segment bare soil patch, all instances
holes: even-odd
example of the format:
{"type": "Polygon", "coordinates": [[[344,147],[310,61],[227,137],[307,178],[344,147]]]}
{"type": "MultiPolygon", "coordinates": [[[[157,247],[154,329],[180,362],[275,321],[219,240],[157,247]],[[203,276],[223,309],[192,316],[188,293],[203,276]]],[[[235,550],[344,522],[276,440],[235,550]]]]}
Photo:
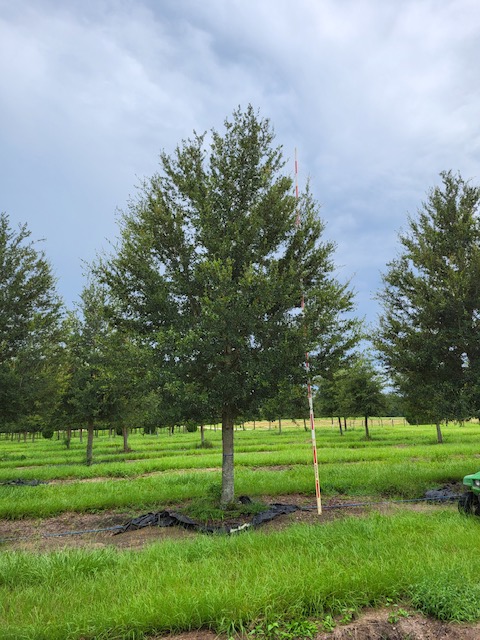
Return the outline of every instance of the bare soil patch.
{"type": "Polygon", "coordinates": [[[317,634],[316,640],[480,640],[480,624],[471,625],[454,623],[448,623],[428,618],[412,611],[408,617],[402,617],[392,622],[392,609],[382,609],[380,610],[370,610],[364,613],[359,619],[344,626],[339,626],[333,632],[317,634]]]}
{"type": "MultiPolygon", "coordinates": [[[[66,548],[99,548],[110,546],[127,549],[140,548],[151,542],[204,535],[177,527],[162,528],[158,527],[148,527],[115,535],[115,531],[110,530],[102,531],[98,530],[122,526],[133,517],[143,514],[145,512],[134,512],[105,511],[100,513],[83,513],[67,512],[55,517],[41,519],[27,518],[19,520],[0,520],[0,548],[36,551],[48,551],[66,548]]],[[[387,514],[404,509],[421,512],[434,512],[439,507],[428,503],[405,503],[395,504],[365,499],[354,500],[341,496],[324,500],[322,515],[318,514],[315,504],[311,497],[300,495],[264,496],[259,499],[266,505],[270,503],[294,504],[304,508],[289,514],[280,516],[262,526],[262,530],[269,531],[280,530],[294,523],[316,524],[320,525],[333,520],[350,516],[361,517],[373,511],[387,514]]],[[[249,516],[231,522],[226,520],[224,524],[242,524],[249,521],[249,516]]],[[[181,511],[181,505],[172,505],[170,509],[181,511]]],[[[451,509],[456,509],[456,505],[451,505],[451,509]]]]}
{"type": "MultiPolygon", "coordinates": [[[[319,632],[314,640],[480,640],[480,624],[471,625],[455,623],[447,623],[425,617],[415,612],[410,611],[408,617],[402,617],[396,621],[392,621],[392,609],[367,610],[356,620],[346,625],[339,626],[330,632],[319,632]]],[[[227,640],[227,635],[218,635],[205,629],[182,634],[165,636],[150,636],[148,640],[227,640]]],[[[239,636],[236,640],[245,640],[239,636]]]]}

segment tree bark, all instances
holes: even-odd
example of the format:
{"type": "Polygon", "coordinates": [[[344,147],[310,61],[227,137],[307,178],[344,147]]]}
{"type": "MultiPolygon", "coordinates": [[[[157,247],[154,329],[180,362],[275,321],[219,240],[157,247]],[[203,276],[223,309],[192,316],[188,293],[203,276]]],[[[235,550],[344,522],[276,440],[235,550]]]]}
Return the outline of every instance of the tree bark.
{"type": "Polygon", "coordinates": [[[204,429],[204,425],[202,423],[200,426],[201,445],[203,447],[205,443],[204,429]]]}
{"type": "Polygon", "coordinates": [[[370,440],[370,437],[368,423],[368,417],[369,416],[365,415],[365,425],[366,439],[369,440],[370,440]]]}
{"type": "Polygon", "coordinates": [[[279,428],[279,432],[281,435],[282,431],[282,425],[281,418],[278,419],[279,428]]]}
{"type": "Polygon", "coordinates": [[[87,466],[91,466],[93,459],[93,445],[94,429],[94,425],[93,421],[89,421],[87,427],[87,441],[86,458],[86,462],[87,466]]]}
{"type": "Polygon", "coordinates": [[[221,503],[223,507],[234,502],[234,416],[227,407],[222,414],[222,450],[223,454],[222,463],[222,484],[221,503]]]}
{"type": "Polygon", "coordinates": [[[437,442],[441,444],[442,442],[443,444],[443,437],[442,435],[441,426],[439,422],[436,423],[437,438],[437,442]]]}
{"type": "Polygon", "coordinates": [[[338,417],[339,428],[340,434],[341,435],[343,436],[343,432],[342,425],[341,417],[338,417]]]}
{"type": "Polygon", "coordinates": [[[343,418],[344,424],[344,431],[347,431],[347,421],[346,417],[343,418]]]}
{"type": "Polygon", "coordinates": [[[123,445],[123,451],[127,454],[130,450],[128,444],[128,428],[126,425],[122,425],[123,445]]]}

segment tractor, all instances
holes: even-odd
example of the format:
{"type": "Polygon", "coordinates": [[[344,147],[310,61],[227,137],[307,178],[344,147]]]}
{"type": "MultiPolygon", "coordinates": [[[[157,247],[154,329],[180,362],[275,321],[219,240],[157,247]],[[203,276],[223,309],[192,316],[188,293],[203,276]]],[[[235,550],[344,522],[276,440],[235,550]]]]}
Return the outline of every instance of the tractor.
{"type": "Polygon", "coordinates": [[[463,484],[467,490],[459,499],[458,508],[461,513],[469,514],[480,515],[480,472],[465,476],[463,480],[463,484]]]}

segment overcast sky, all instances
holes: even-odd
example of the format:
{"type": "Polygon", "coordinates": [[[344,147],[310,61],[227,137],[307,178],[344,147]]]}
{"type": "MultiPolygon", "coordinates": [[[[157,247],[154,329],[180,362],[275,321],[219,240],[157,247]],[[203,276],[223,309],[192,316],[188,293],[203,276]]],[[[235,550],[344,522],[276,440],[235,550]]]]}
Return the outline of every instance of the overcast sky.
{"type": "Polygon", "coordinates": [[[82,261],[90,261],[117,236],[116,211],[123,208],[141,178],[157,171],[159,150],[173,151],[176,144],[196,131],[219,128],[236,107],[251,104],[271,120],[293,172],[294,149],[298,149],[301,187],[309,177],[327,227],[326,236],[337,243],[336,259],[341,280],[349,279],[357,293],[358,313],[374,324],[379,308],[372,298],[380,284],[380,274],[398,249],[397,234],[439,180],[438,173],[449,168],[480,184],[480,1],[473,0],[0,0],[0,210],[8,213],[13,224],[27,223],[34,238],[45,238],[44,248],[58,278],[60,292],[70,307],[83,288],[82,261]]]}

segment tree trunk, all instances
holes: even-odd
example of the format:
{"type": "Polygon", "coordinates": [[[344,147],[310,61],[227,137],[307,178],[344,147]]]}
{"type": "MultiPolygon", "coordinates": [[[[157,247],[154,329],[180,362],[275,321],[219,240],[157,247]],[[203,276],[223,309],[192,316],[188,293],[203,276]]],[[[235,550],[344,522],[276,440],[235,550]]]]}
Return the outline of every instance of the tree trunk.
{"type": "Polygon", "coordinates": [[[347,421],[346,417],[343,418],[344,426],[344,431],[347,431],[347,421]]]}
{"type": "Polygon", "coordinates": [[[89,421],[87,427],[87,441],[86,458],[86,462],[87,466],[91,466],[93,459],[93,447],[94,429],[94,425],[93,421],[89,421]]]}
{"type": "Polygon", "coordinates": [[[79,434],[79,442],[82,443],[83,443],[83,427],[80,427],[79,434]]]}
{"type": "Polygon", "coordinates": [[[257,421],[253,420],[253,430],[257,429],[256,428],[256,422],[257,421]]]}
{"type": "Polygon", "coordinates": [[[65,442],[67,450],[71,449],[70,448],[72,433],[71,426],[67,427],[66,434],[65,442]]]}
{"type": "Polygon", "coordinates": [[[222,482],[221,505],[225,506],[234,502],[234,417],[228,408],[222,412],[222,449],[223,453],[222,466],[222,482]]]}
{"type": "Polygon", "coordinates": [[[279,428],[279,432],[281,435],[282,431],[282,425],[281,418],[278,419],[279,428]]]}
{"type": "Polygon", "coordinates": [[[366,439],[369,440],[370,440],[370,437],[368,423],[368,417],[369,416],[365,415],[365,425],[366,439]]]}
{"type": "Polygon", "coordinates": [[[342,424],[341,417],[338,417],[339,428],[340,434],[341,435],[343,436],[342,424]]]}
{"type": "Polygon", "coordinates": [[[122,425],[123,445],[123,451],[127,454],[130,450],[128,444],[128,428],[126,425],[122,425]]]}
{"type": "Polygon", "coordinates": [[[442,442],[443,444],[443,439],[440,422],[437,422],[436,424],[437,438],[437,442],[441,444],[442,442]]]}
{"type": "Polygon", "coordinates": [[[204,430],[204,426],[202,423],[200,426],[201,445],[203,447],[204,447],[205,441],[204,430]]]}
{"type": "Polygon", "coordinates": [[[304,429],[307,433],[308,430],[306,420],[306,418],[303,418],[304,428],[304,429]]]}

